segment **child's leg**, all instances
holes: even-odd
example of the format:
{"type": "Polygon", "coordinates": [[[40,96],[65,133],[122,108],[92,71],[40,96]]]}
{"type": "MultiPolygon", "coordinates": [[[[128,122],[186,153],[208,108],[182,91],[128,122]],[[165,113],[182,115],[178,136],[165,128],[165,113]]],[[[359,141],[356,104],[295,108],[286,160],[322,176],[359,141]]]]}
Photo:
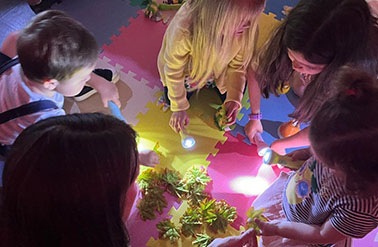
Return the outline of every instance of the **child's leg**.
{"type": "MultiPolygon", "coordinates": [[[[163,103],[169,107],[170,105],[170,101],[168,95],[168,89],[169,88],[165,87],[164,88],[163,94],[160,100],[159,99],[159,103],[163,103]]],[[[187,92],[187,95],[186,96],[188,100],[189,100],[191,96],[192,96],[194,92],[193,91],[191,92],[187,92]]]]}
{"type": "MultiPolygon", "coordinates": [[[[116,83],[119,79],[119,75],[117,72],[110,69],[96,69],[94,70],[90,80],[102,80],[104,79],[111,82],[116,83]]],[[[96,90],[89,86],[84,86],[84,87],[80,93],[73,97],[76,101],[80,101],[84,100],[88,98],[97,92],[96,90]]]]}
{"type": "Polygon", "coordinates": [[[216,86],[216,90],[218,95],[222,102],[223,104],[224,102],[225,101],[227,96],[227,92],[226,92],[223,94],[221,94],[221,93],[217,87],[216,86]]]}

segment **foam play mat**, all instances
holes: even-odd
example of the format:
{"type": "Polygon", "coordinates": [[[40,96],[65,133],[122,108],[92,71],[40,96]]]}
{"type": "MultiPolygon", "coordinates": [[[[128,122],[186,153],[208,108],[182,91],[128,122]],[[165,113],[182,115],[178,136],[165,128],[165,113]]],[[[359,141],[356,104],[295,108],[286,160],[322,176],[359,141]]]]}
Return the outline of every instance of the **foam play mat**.
{"type": "MultiPolygon", "coordinates": [[[[245,229],[247,218],[247,212],[255,198],[277,178],[282,168],[262,164],[262,159],[257,153],[256,146],[250,143],[244,132],[244,126],[247,122],[250,111],[248,95],[244,97],[235,128],[229,131],[220,131],[213,122],[216,109],[212,106],[222,104],[214,89],[204,89],[190,99],[191,106],[188,112],[191,121],[186,134],[195,139],[195,147],[186,150],[182,145],[182,137],[169,127],[170,111],[164,111],[157,103],[163,91],[157,68],[157,58],[163,36],[169,22],[175,11],[165,13],[162,21],[156,22],[146,18],[140,6],[129,0],[86,0],[74,1],[64,0],[59,4],[54,4],[53,8],[63,10],[76,19],[82,22],[95,36],[101,48],[101,52],[97,64],[97,68],[111,68],[120,72],[120,79],[116,85],[120,93],[121,111],[126,120],[138,132],[140,149],[153,149],[160,154],[160,162],[154,172],[163,174],[169,172],[171,180],[166,181],[166,189],[175,181],[175,187],[182,191],[175,193],[167,189],[158,195],[162,201],[157,210],[153,209],[154,202],[144,207],[151,207],[154,215],[150,215],[150,219],[142,219],[140,211],[140,201],[135,202],[129,219],[126,225],[131,239],[131,246],[137,247],[150,246],[207,246],[209,238],[236,235],[245,229]],[[204,210],[204,206],[223,216],[193,228],[198,233],[195,237],[182,233],[183,222],[194,213],[189,210],[204,210]],[[195,173],[201,178],[193,181],[194,187],[190,187],[191,176],[195,173]],[[202,188],[195,203],[189,197],[197,195],[193,191],[202,188]],[[203,202],[203,194],[209,197],[203,202]]],[[[289,93],[281,96],[262,99],[261,110],[264,114],[263,122],[264,128],[263,138],[269,144],[277,138],[277,129],[280,124],[289,120],[288,114],[293,111],[293,93],[289,93]]],[[[261,46],[284,16],[282,12],[284,5],[294,6],[298,0],[268,0],[265,10],[259,20],[260,33],[258,45],[261,46]]],[[[67,113],[90,112],[102,112],[110,114],[109,110],[103,107],[99,95],[96,94],[81,102],[77,102],[70,98],[66,99],[64,108],[67,113]]],[[[378,246],[378,230],[376,229],[363,239],[353,241],[355,247],[371,247],[378,246]]],[[[142,166],[141,171],[148,175],[149,169],[142,166]]],[[[140,187],[139,199],[145,196],[140,187]]]]}

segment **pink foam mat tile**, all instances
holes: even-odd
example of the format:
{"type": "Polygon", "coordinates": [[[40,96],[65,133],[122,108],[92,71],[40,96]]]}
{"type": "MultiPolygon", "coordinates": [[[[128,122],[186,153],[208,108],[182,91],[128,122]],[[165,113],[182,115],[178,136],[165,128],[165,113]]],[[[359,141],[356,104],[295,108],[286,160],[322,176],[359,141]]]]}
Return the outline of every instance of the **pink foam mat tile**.
{"type": "Polygon", "coordinates": [[[161,88],[163,87],[160,81],[157,66],[157,59],[160,49],[163,37],[167,26],[161,22],[154,22],[145,17],[143,13],[139,11],[139,15],[136,19],[130,18],[128,27],[121,27],[119,36],[110,37],[112,41],[110,45],[105,45],[102,47],[103,51],[100,56],[106,56],[111,60],[110,63],[122,65],[125,73],[131,70],[137,75],[136,79],[140,80],[143,78],[148,81],[151,88],[157,86],[161,88]]]}
{"type": "MultiPolygon", "coordinates": [[[[156,219],[144,221],[140,218],[139,211],[136,207],[137,201],[135,202],[130,214],[129,218],[126,223],[126,225],[131,241],[131,246],[137,246],[139,247],[146,246],[148,241],[152,238],[157,239],[158,237],[158,232],[156,226],[159,222],[166,218],[170,218],[169,213],[172,207],[179,208],[181,203],[177,201],[177,198],[173,196],[168,193],[163,193],[166,199],[168,204],[166,208],[163,209],[163,212],[160,216],[157,212],[156,215],[157,215],[156,219]]],[[[141,197],[141,195],[138,196],[141,197]]]]}
{"type": "Polygon", "coordinates": [[[276,166],[268,166],[262,164],[262,158],[257,155],[256,146],[248,144],[242,141],[244,137],[240,134],[233,136],[230,132],[226,132],[224,136],[228,138],[224,143],[219,142],[215,147],[219,151],[214,155],[209,155],[207,159],[210,163],[207,169],[208,175],[211,177],[212,181],[208,186],[206,190],[214,198],[220,200],[224,200],[232,206],[236,207],[238,217],[232,226],[236,229],[245,224],[246,218],[246,213],[257,196],[263,192],[278,176],[282,170],[276,166]]]}
{"type": "Polygon", "coordinates": [[[363,238],[361,239],[354,239],[352,243],[352,246],[355,247],[378,247],[378,228],[377,228],[371,232],[363,238]]]}

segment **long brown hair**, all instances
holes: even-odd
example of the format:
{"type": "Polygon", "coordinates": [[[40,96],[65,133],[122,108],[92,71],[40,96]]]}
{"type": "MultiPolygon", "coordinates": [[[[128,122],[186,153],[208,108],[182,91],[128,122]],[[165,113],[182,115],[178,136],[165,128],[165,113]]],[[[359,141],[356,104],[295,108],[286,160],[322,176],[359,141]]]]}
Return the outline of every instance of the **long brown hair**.
{"type": "Polygon", "coordinates": [[[38,122],[25,129],[15,141],[5,163],[3,175],[3,201],[1,218],[4,222],[4,231],[0,232],[1,243],[8,247],[16,246],[20,247],[81,246],[93,246],[128,247],[129,237],[122,218],[126,199],[126,192],[133,183],[137,175],[138,167],[138,156],[135,131],[125,123],[113,117],[98,113],[91,114],[75,114],[50,118],[38,122]]]}
{"type": "Polygon", "coordinates": [[[259,64],[256,73],[262,95],[267,98],[271,92],[277,96],[277,88],[291,77],[293,71],[291,62],[287,53],[287,48],[302,53],[305,59],[314,64],[327,64],[323,71],[315,76],[304,92],[295,111],[291,116],[302,122],[309,122],[320,106],[330,95],[331,86],[334,74],[342,65],[351,64],[360,67],[372,76],[377,75],[378,65],[378,47],[376,43],[378,39],[378,33],[377,20],[371,14],[367,3],[363,0],[302,0],[290,12],[286,20],[277,28],[272,37],[264,46],[260,55],[259,64]]]}
{"type": "Polygon", "coordinates": [[[311,145],[316,157],[327,166],[336,170],[340,170],[345,176],[344,186],[347,190],[356,193],[376,193],[376,187],[378,184],[378,141],[378,87],[376,77],[372,78],[367,74],[360,70],[349,67],[343,67],[335,77],[335,81],[333,90],[333,95],[324,103],[316,114],[311,122],[310,129],[310,137],[311,145]]]}

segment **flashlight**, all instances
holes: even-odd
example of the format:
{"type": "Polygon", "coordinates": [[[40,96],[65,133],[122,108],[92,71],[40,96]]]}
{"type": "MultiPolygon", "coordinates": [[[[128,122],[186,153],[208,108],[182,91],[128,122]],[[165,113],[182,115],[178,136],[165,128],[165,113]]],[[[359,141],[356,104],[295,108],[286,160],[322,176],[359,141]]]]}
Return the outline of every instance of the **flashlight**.
{"type": "Polygon", "coordinates": [[[270,149],[268,145],[266,144],[261,135],[261,133],[257,132],[254,137],[254,141],[257,147],[257,152],[259,156],[263,156],[266,151],[267,148],[270,149]]]}
{"type": "Polygon", "coordinates": [[[188,135],[184,129],[182,129],[181,131],[180,129],[179,135],[180,133],[182,147],[186,149],[189,149],[194,147],[196,142],[195,143],[195,139],[191,136],[188,135]]]}
{"type": "Polygon", "coordinates": [[[127,123],[126,119],[125,119],[121,113],[121,112],[118,106],[112,101],[108,101],[108,106],[110,110],[112,115],[120,120],[125,121],[123,122],[127,123]]]}
{"type": "Polygon", "coordinates": [[[273,165],[275,164],[279,165],[295,170],[299,169],[303,164],[304,162],[303,160],[293,161],[291,158],[284,155],[280,155],[271,149],[264,141],[260,133],[257,133],[254,138],[254,140],[257,146],[258,155],[262,157],[263,157],[263,164],[269,165],[273,165]]]}
{"type": "Polygon", "coordinates": [[[304,161],[302,160],[293,161],[291,158],[283,155],[280,155],[271,149],[269,148],[265,148],[262,156],[263,158],[263,163],[269,165],[278,164],[291,169],[296,170],[300,168],[303,165],[304,161]]]}

